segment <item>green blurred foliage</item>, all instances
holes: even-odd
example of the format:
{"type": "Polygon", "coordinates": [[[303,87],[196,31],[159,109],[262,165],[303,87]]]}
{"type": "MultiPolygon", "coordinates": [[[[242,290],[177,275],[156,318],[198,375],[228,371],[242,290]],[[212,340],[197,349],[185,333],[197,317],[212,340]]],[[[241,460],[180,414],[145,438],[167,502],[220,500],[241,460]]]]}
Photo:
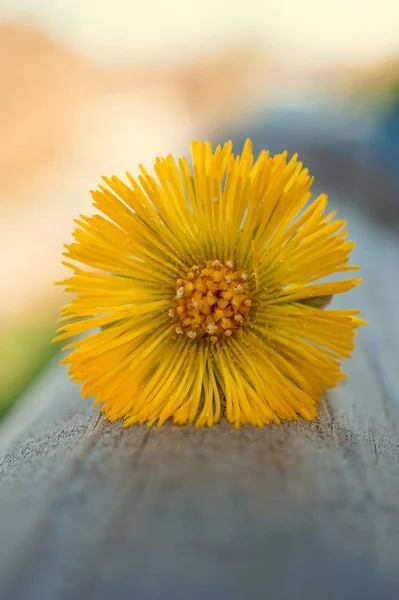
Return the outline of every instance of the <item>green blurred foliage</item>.
{"type": "Polygon", "coordinates": [[[58,350],[60,346],[50,343],[56,328],[55,323],[56,315],[47,315],[12,324],[6,328],[2,327],[0,351],[0,420],[43,369],[58,350]]]}

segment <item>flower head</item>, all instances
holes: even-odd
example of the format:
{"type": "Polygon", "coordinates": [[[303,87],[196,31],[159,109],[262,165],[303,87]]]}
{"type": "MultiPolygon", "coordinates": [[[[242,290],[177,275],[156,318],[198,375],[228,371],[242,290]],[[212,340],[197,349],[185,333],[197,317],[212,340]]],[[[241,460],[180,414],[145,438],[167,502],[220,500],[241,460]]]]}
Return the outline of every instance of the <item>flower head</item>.
{"type": "Polygon", "coordinates": [[[310,421],[316,417],[316,404],[326,388],[331,388],[344,379],[339,363],[351,355],[356,327],[362,323],[356,310],[333,310],[324,308],[332,295],[351,290],[360,280],[343,276],[336,281],[324,281],[329,276],[359,269],[347,264],[354,243],[346,240],[345,221],[335,219],[335,212],[326,213],[327,199],[324,194],[311,201],[312,178],[295,156],[288,160],[286,153],[271,156],[264,150],[254,162],[251,143],[248,139],[240,156],[233,156],[231,142],[213,151],[210,143],[192,143],[192,171],[186,159],[155,159],[155,178],[142,167],[138,180],[127,174],[128,185],[116,177],[104,178],[106,184],[92,193],[98,214],[76,220],[75,241],[66,247],[67,265],[74,273],[64,284],[76,297],[63,309],[58,341],[85,334],[65,347],[72,350],[63,362],[68,363],[71,380],[82,384],[82,395],[94,397],[109,420],[123,419],[126,425],[141,422],[162,424],[171,417],[178,424],[212,425],[224,416],[237,427],[245,423],[259,426],[302,417],[310,421]]]}

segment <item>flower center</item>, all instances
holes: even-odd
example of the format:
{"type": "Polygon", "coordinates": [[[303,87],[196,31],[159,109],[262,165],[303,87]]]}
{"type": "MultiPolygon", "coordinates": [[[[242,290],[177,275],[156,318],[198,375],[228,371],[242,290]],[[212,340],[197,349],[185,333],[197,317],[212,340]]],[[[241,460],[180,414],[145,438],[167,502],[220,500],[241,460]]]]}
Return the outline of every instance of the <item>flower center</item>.
{"type": "Polygon", "coordinates": [[[208,337],[213,344],[223,337],[228,337],[247,320],[251,303],[247,291],[248,286],[246,273],[242,270],[235,271],[232,261],[227,260],[225,264],[215,261],[207,261],[203,267],[194,265],[183,278],[179,278],[176,282],[176,296],[173,301],[172,307],[169,311],[169,317],[178,320],[177,333],[186,335],[193,339],[197,337],[208,337]]]}

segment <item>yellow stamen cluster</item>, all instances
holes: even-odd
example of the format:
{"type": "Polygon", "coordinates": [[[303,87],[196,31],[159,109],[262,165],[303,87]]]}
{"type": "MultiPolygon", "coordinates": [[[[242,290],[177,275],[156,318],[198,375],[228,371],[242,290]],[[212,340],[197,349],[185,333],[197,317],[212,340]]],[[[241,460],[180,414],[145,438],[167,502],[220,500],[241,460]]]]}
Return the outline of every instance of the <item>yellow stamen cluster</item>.
{"type": "Polygon", "coordinates": [[[216,343],[221,337],[228,337],[247,320],[251,302],[248,296],[248,285],[246,273],[242,270],[235,271],[232,261],[227,261],[223,264],[217,260],[207,261],[203,267],[195,265],[188,271],[186,275],[176,281],[176,294],[169,312],[170,317],[179,321],[175,332],[182,335],[186,334],[190,339],[208,336],[212,343],[216,343]]]}

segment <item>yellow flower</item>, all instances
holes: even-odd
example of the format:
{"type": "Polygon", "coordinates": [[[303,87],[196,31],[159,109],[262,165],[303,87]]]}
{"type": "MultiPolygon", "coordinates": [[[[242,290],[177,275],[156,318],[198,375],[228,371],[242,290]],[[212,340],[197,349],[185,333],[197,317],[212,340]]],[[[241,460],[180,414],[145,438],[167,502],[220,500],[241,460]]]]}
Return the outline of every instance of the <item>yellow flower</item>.
{"type": "Polygon", "coordinates": [[[245,423],[258,426],[299,418],[313,420],[316,416],[316,404],[326,388],[332,388],[346,377],[340,370],[340,362],[351,355],[357,326],[366,323],[357,317],[358,310],[325,310],[329,296],[350,290],[362,280],[353,278],[318,283],[330,275],[359,269],[347,264],[354,243],[346,240],[345,221],[335,219],[335,212],[326,213],[327,198],[324,194],[310,201],[312,179],[295,155],[288,162],[286,152],[272,157],[264,150],[254,163],[251,143],[248,139],[240,156],[233,156],[231,141],[213,152],[210,143],[192,142],[192,172],[186,159],[155,159],[155,178],[142,167],[138,181],[127,173],[128,185],[116,177],[103,178],[108,187],[102,186],[92,194],[98,214],[78,219],[73,243],[65,247],[74,275],[62,283],[76,296],[63,310],[57,341],[79,336],[65,348],[73,351],[62,361],[69,364],[70,379],[82,385],[82,395],[94,397],[109,420],[124,419],[125,426],[139,422],[162,425],[170,417],[177,424],[193,423],[197,426],[211,426],[223,416],[237,427],[245,423]]]}

